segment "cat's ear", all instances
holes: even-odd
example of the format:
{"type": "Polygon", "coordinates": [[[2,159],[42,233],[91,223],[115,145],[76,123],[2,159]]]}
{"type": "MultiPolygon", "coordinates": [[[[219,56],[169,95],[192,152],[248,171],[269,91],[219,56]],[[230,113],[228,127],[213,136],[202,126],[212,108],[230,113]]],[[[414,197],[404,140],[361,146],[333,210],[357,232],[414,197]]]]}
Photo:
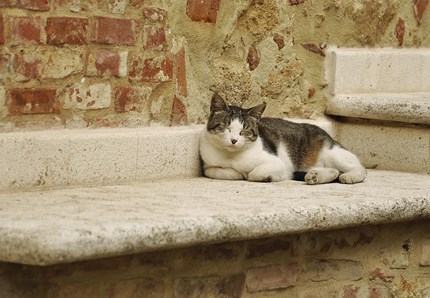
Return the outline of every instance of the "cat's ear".
{"type": "Polygon", "coordinates": [[[212,98],[211,102],[211,106],[210,109],[211,113],[216,113],[222,111],[228,111],[229,109],[227,105],[223,99],[219,94],[215,93],[212,98]]]}
{"type": "Polygon", "coordinates": [[[256,106],[249,109],[247,113],[248,113],[248,115],[257,118],[255,119],[260,119],[266,107],[266,103],[264,102],[261,104],[256,106]]]}

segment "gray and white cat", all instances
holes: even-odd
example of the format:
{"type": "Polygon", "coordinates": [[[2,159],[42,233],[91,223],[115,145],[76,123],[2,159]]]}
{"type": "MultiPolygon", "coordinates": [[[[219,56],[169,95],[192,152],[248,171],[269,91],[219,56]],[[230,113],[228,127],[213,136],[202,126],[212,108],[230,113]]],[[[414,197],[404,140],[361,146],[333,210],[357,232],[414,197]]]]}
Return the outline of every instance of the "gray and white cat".
{"type": "Polygon", "coordinates": [[[200,153],[203,164],[203,171],[205,176],[216,179],[239,180],[245,179],[251,181],[268,182],[296,178],[298,173],[303,173],[302,179],[308,184],[319,184],[331,182],[337,179],[342,183],[358,183],[364,181],[367,172],[356,156],[330,137],[323,129],[311,124],[301,124],[288,121],[282,119],[261,117],[266,107],[265,103],[246,109],[235,106],[227,105],[219,95],[215,94],[211,100],[210,115],[206,128],[202,132],[200,140],[200,153]]]}

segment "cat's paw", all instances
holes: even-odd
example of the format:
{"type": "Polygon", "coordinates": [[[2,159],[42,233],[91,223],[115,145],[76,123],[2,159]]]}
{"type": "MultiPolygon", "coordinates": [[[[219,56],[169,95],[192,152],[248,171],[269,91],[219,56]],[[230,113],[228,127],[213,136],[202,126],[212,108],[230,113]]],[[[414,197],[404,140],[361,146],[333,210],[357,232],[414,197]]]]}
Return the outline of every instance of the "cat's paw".
{"type": "Polygon", "coordinates": [[[339,181],[342,183],[346,184],[350,184],[359,183],[364,181],[366,177],[366,170],[363,168],[357,168],[345,173],[344,173],[339,176],[339,181]]]}
{"type": "Polygon", "coordinates": [[[273,181],[273,177],[269,175],[258,175],[252,172],[248,175],[247,179],[248,181],[255,182],[271,182],[273,181]]]}
{"type": "Polygon", "coordinates": [[[257,168],[252,171],[249,174],[247,178],[248,181],[257,182],[276,182],[284,180],[287,178],[285,173],[283,172],[277,173],[272,171],[271,173],[260,168],[261,169],[257,168]]]}
{"type": "Polygon", "coordinates": [[[314,168],[316,169],[312,169],[306,174],[304,179],[307,184],[311,185],[327,183],[331,182],[336,179],[339,175],[339,171],[335,169],[331,168],[314,168]]]}

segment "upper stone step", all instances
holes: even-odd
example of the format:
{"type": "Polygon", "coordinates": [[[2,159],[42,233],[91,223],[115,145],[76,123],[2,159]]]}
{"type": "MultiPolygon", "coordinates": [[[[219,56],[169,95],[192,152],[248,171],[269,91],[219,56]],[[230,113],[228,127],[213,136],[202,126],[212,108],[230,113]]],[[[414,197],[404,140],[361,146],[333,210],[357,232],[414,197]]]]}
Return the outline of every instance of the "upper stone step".
{"type": "Polygon", "coordinates": [[[326,76],[329,83],[329,90],[326,113],[332,115],[389,121],[423,124],[430,124],[430,49],[394,49],[390,48],[374,49],[346,49],[345,48],[329,48],[326,60],[326,76]]]}
{"type": "Polygon", "coordinates": [[[4,133],[0,134],[0,191],[8,191],[54,187],[61,187],[77,185],[95,185],[118,184],[134,181],[163,178],[197,176],[200,170],[199,165],[198,145],[201,126],[191,127],[154,127],[139,129],[95,129],[59,130],[4,133]]]}
{"type": "Polygon", "coordinates": [[[430,93],[430,49],[403,49],[383,48],[379,49],[355,48],[338,48],[332,47],[327,50],[326,62],[326,76],[329,82],[329,91],[331,95],[340,94],[383,93],[414,93],[419,92],[430,93]]]}

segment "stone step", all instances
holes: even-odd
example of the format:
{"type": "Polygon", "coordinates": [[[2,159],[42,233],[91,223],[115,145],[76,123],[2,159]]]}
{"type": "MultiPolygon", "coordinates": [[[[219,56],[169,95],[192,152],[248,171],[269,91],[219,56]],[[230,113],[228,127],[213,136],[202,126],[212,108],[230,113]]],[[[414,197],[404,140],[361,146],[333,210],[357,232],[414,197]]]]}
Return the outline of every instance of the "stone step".
{"type": "Polygon", "coordinates": [[[375,49],[343,48],[329,47],[325,62],[327,80],[329,85],[327,97],[327,114],[340,117],[334,122],[337,139],[347,148],[358,155],[360,159],[367,167],[388,170],[404,171],[430,174],[430,51],[426,49],[395,49],[389,48],[375,49]]]}
{"type": "Polygon", "coordinates": [[[200,173],[199,166],[198,145],[201,126],[190,126],[188,127],[164,127],[137,129],[92,129],[58,130],[4,133],[0,134],[0,191],[16,191],[28,189],[63,187],[74,185],[95,185],[116,184],[134,181],[163,178],[196,176],[200,173]]]}
{"type": "Polygon", "coordinates": [[[346,185],[336,183],[314,186],[295,181],[286,181],[275,183],[255,183],[244,181],[227,181],[213,180],[201,177],[161,180],[110,186],[83,187],[0,194],[0,261],[41,266],[101,258],[204,244],[270,237],[312,231],[318,231],[369,224],[387,223],[430,218],[430,176],[417,174],[381,171],[370,171],[364,184],[346,185]]]}

